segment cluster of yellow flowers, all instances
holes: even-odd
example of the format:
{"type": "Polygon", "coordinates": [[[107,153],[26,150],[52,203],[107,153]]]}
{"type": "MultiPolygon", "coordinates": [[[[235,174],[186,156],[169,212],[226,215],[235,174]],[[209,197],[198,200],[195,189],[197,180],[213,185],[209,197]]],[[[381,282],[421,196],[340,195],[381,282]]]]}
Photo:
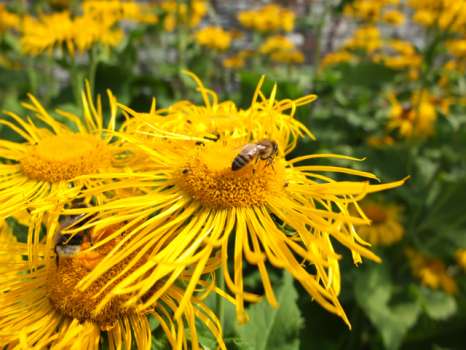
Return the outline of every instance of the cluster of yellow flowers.
{"type": "Polygon", "coordinates": [[[193,0],[189,2],[189,5],[183,2],[172,0],[167,0],[159,3],[159,6],[162,10],[164,14],[163,19],[163,26],[166,31],[171,32],[179,25],[186,25],[191,28],[197,27],[207,12],[207,0],[193,0]]]}
{"type": "Polygon", "coordinates": [[[275,4],[269,4],[254,10],[241,11],[238,15],[238,19],[241,25],[245,28],[261,33],[261,42],[257,48],[244,50],[240,51],[235,54],[231,55],[223,60],[224,67],[231,69],[243,68],[246,63],[247,58],[259,54],[264,56],[272,62],[288,64],[300,64],[304,62],[305,58],[303,54],[288,37],[282,34],[274,34],[264,37],[263,34],[267,34],[281,32],[291,32],[294,27],[295,16],[294,12],[275,4]]]}
{"type": "Polygon", "coordinates": [[[209,26],[203,28],[197,32],[195,38],[198,44],[205,47],[221,51],[227,50],[230,47],[232,39],[232,34],[224,30],[220,27],[213,27],[209,26]]]}
{"type": "Polygon", "coordinates": [[[24,17],[21,28],[21,47],[26,54],[37,55],[47,51],[51,53],[56,47],[65,47],[72,56],[76,51],[85,52],[98,43],[108,46],[115,47],[121,42],[124,34],[122,28],[115,26],[119,21],[126,20],[148,23],[157,23],[157,17],[151,13],[151,8],[137,2],[116,0],[106,1],[85,0],[82,4],[82,15],[75,16],[67,10],[60,12],[39,15],[38,17],[28,16],[24,17]]]}
{"type": "Polygon", "coordinates": [[[258,49],[261,54],[269,56],[272,61],[280,63],[304,63],[304,55],[295,47],[294,43],[285,36],[281,35],[274,35],[265,39],[265,40],[258,49]]]}
{"type": "Polygon", "coordinates": [[[290,32],[293,30],[295,21],[295,16],[294,12],[275,4],[269,4],[254,10],[241,11],[238,15],[238,19],[243,27],[260,32],[274,32],[279,31],[290,32]]]}
{"type": "Polygon", "coordinates": [[[398,4],[400,0],[380,0],[376,1],[366,0],[356,0],[345,6],[343,12],[346,16],[350,16],[366,22],[376,22],[380,21],[397,25],[404,23],[404,14],[392,6],[398,4]]]}
{"type": "MultiPolygon", "coordinates": [[[[393,14],[399,10],[409,13],[408,9],[413,9],[412,20],[417,23],[427,27],[434,27],[442,31],[447,40],[443,40],[445,51],[450,55],[448,59],[438,60],[431,62],[445,62],[441,68],[442,72],[438,81],[439,89],[430,91],[419,82],[407,95],[405,91],[391,92],[388,96],[391,105],[388,115],[387,132],[396,130],[399,136],[405,138],[424,138],[433,135],[439,111],[446,116],[449,112],[449,108],[452,103],[463,103],[461,99],[450,97],[449,86],[450,78],[456,74],[463,74],[466,70],[464,28],[464,23],[466,16],[466,1],[410,1],[403,3],[396,1],[375,1],[357,0],[345,6],[344,14],[359,20],[359,25],[352,35],[338,51],[331,52],[324,57],[321,63],[322,67],[347,62],[351,63],[366,60],[381,64],[401,73],[404,80],[416,82],[420,79],[421,75],[426,75],[426,60],[430,60],[431,52],[421,53],[412,40],[385,38],[386,30],[382,32],[379,24],[402,25],[402,20],[384,20],[384,15],[389,14],[395,18],[400,16],[393,14]],[[397,96],[410,96],[408,100],[399,101],[397,96]]],[[[393,143],[393,138],[388,135],[370,137],[368,143],[376,146],[393,143]]],[[[442,44],[440,39],[432,42],[437,45],[442,44]]]]}
{"type": "Polygon", "coordinates": [[[466,17],[465,0],[425,0],[427,1],[419,0],[409,0],[408,5],[414,10],[413,19],[417,23],[427,27],[437,27],[445,31],[462,32],[464,33],[466,22],[466,17]]]}
{"type": "Polygon", "coordinates": [[[350,323],[337,298],[341,288],[339,259],[333,245],[337,242],[350,249],[355,264],[362,263],[362,257],[380,261],[356,231],[370,222],[358,202],[368,194],[400,186],[404,181],[382,184],[369,182],[378,178],[371,173],[332,165],[322,165],[320,161],[333,159],[360,160],[338,154],[309,154],[289,159],[290,154],[304,137],[313,138],[312,133],[294,117],[296,108],[311,103],[317,96],[309,95],[293,100],[276,100],[277,86],[267,98],[261,90],[262,78],[248,108],[240,109],[231,101],[222,101],[194,75],[188,73],[196,82],[204,104],[198,105],[188,101],[179,101],[164,109],[157,109],[155,100],[148,113],[134,111],[121,103],[108,91],[110,114],[105,125],[100,99],[93,103],[89,87],[82,94],[82,115],[57,111],[71,126],[57,121],[32,95],[24,107],[34,115],[24,118],[10,112],[0,123],[16,132],[24,142],[0,141],[0,157],[6,161],[0,165],[3,180],[0,185],[0,213],[2,220],[0,236],[0,257],[9,256],[8,261],[2,261],[2,294],[0,300],[0,346],[97,348],[102,332],[106,332],[110,348],[130,347],[135,342],[138,348],[151,349],[151,332],[147,314],[156,319],[173,348],[200,349],[196,323],[203,322],[224,349],[221,326],[214,313],[202,302],[214,290],[235,306],[239,322],[247,322],[245,303],[259,301],[261,296],[245,290],[244,267],[258,270],[268,303],[278,307],[267,265],[287,270],[320,305],[350,323]],[[26,242],[17,242],[11,233],[10,220],[26,223],[29,228],[26,242]],[[337,181],[328,176],[329,172],[360,177],[355,181],[337,181]],[[227,288],[216,288],[214,271],[223,276],[227,288]],[[116,118],[120,111],[127,116],[126,122],[116,131],[116,118]]]}

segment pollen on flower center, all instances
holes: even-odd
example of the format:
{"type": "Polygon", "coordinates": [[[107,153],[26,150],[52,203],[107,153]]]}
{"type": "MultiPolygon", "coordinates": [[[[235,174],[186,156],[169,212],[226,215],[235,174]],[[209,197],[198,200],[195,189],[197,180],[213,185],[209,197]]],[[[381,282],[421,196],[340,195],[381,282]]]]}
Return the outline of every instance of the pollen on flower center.
{"type": "Polygon", "coordinates": [[[102,288],[120,272],[128,264],[125,260],[117,264],[107,271],[88,288],[83,291],[75,287],[79,281],[89,273],[98,263],[114,246],[115,242],[107,244],[92,251],[84,250],[89,247],[89,243],[82,243],[80,252],[73,256],[67,257],[59,257],[57,267],[51,267],[47,279],[47,288],[49,300],[56,309],[61,313],[69,317],[77,319],[81,322],[90,321],[96,324],[103,330],[110,329],[121,316],[131,313],[134,310],[124,307],[123,304],[127,299],[119,296],[113,296],[103,309],[97,313],[95,311],[101,300],[105,298],[117,281],[114,282],[102,292],[102,288]]]}
{"type": "Polygon", "coordinates": [[[103,167],[108,166],[111,161],[111,154],[107,144],[96,136],[81,134],[73,134],[69,134],[55,135],[42,139],[38,144],[30,146],[26,155],[21,161],[22,170],[26,176],[32,179],[50,182],[57,182],[63,180],[68,180],[77,176],[92,173],[103,167]]]}
{"type": "Polygon", "coordinates": [[[226,208],[251,206],[263,204],[270,193],[282,190],[284,186],[284,166],[277,158],[270,166],[263,160],[253,160],[242,169],[235,171],[231,170],[232,161],[238,153],[238,149],[230,149],[211,147],[200,147],[204,148],[178,170],[177,179],[177,184],[194,199],[200,201],[204,206],[216,208],[226,208]]]}

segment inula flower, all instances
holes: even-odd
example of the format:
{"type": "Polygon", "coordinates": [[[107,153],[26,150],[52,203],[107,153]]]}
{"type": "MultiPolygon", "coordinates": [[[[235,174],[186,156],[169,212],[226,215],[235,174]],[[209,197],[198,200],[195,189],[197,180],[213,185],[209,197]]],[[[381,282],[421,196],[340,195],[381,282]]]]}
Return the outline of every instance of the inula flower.
{"type": "Polygon", "coordinates": [[[288,9],[282,7],[276,4],[269,4],[255,10],[249,10],[243,11],[238,14],[238,19],[243,27],[261,32],[270,32],[279,31],[290,32],[294,29],[295,16],[294,12],[288,9]]]}
{"type": "Polygon", "coordinates": [[[103,125],[103,115],[100,99],[94,105],[89,88],[82,95],[83,119],[72,113],[64,111],[57,112],[66,123],[60,122],[50,114],[45,109],[36,98],[30,95],[30,102],[22,105],[33,114],[33,118],[23,118],[13,113],[6,113],[10,118],[0,120],[1,124],[11,129],[22,140],[18,142],[5,140],[0,140],[0,158],[4,159],[0,166],[2,180],[0,184],[0,217],[4,218],[27,209],[39,209],[44,212],[79,195],[82,188],[93,188],[92,182],[85,179],[74,179],[80,176],[114,169],[120,166],[123,157],[126,162],[125,150],[111,143],[112,135],[103,129],[111,130],[115,129],[116,101],[112,94],[108,92],[111,109],[108,125],[103,125]]]}
{"type": "Polygon", "coordinates": [[[123,37],[123,31],[119,28],[113,28],[117,19],[108,17],[102,20],[92,15],[85,15],[76,17],[72,17],[68,11],[64,11],[56,13],[45,14],[35,17],[28,16],[24,18],[22,29],[21,46],[23,51],[28,54],[37,55],[45,52],[52,53],[54,49],[59,48],[66,49],[72,56],[76,51],[83,52],[88,50],[97,43],[113,47],[117,46],[121,41],[123,37]]]}
{"type": "Polygon", "coordinates": [[[366,51],[371,53],[380,48],[382,45],[380,32],[378,28],[374,26],[369,25],[367,26],[363,26],[357,29],[351,38],[346,41],[344,46],[348,49],[357,49],[366,51]]]}
{"type": "Polygon", "coordinates": [[[456,260],[458,265],[465,271],[466,271],[466,249],[459,249],[455,254],[456,260]]]}
{"type": "Polygon", "coordinates": [[[342,51],[331,52],[324,56],[324,57],[321,62],[321,66],[323,67],[341,63],[350,62],[354,61],[355,60],[355,56],[351,53],[347,51],[341,50],[342,51]]]}
{"type": "Polygon", "coordinates": [[[386,204],[368,200],[365,200],[361,202],[360,206],[366,217],[371,221],[371,225],[364,225],[358,228],[358,232],[361,237],[362,238],[375,246],[389,246],[401,240],[404,235],[404,228],[400,221],[400,207],[394,204],[386,204]]]}
{"type": "Polygon", "coordinates": [[[159,3],[160,7],[164,13],[163,21],[164,29],[169,32],[171,32],[179,25],[186,25],[191,28],[194,28],[198,26],[203,18],[207,13],[207,0],[193,0],[189,2],[189,4],[173,0],[166,0],[159,3]]]}
{"type": "Polygon", "coordinates": [[[388,130],[398,130],[400,136],[407,138],[414,137],[427,137],[432,135],[437,118],[436,106],[431,95],[428,91],[422,90],[423,91],[414,92],[411,97],[411,100],[405,104],[401,104],[394,94],[390,94],[389,97],[391,104],[391,108],[389,114],[390,119],[387,125],[388,130]]]}
{"type": "Polygon", "coordinates": [[[445,31],[450,31],[464,33],[464,27],[466,23],[466,0],[425,0],[427,1],[419,0],[409,0],[407,4],[415,10],[413,17],[414,21],[426,27],[437,27],[445,31]]]}
{"type": "Polygon", "coordinates": [[[296,49],[294,43],[286,37],[281,35],[275,35],[267,38],[261,46],[259,47],[259,51],[261,54],[268,55],[272,61],[280,63],[304,63],[304,55],[300,51],[296,49]]]}
{"type": "MultiPolygon", "coordinates": [[[[217,340],[221,349],[225,349],[223,342],[219,323],[215,316],[202,302],[198,297],[192,297],[180,317],[175,320],[172,315],[178,310],[179,302],[183,294],[183,280],[189,280],[189,273],[179,277],[178,285],[164,291],[157,304],[147,309],[138,311],[133,307],[124,307],[125,297],[112,297],[104,309],[98,311],[94,309],[101,299],[106,298],[109,292],[118,281],[116,277],[119,271],[131,272],[134,268],[127,264],[131,259],[117,263],[100,277],[95,285],[83,292],[76,289],[75,285],[99,263],[119,240],[114,240],[89,252],[85,250],[91,239],[96,242],[112,232],[111,228],[101,231],[91,231],[89,240],[81,232],[68,240],[60,240],[55,250],[58,254],[56,258],[48,258],[47,245],[40,243],[33,243],[40,264],[38,268],[31,269],[26,258],[31,244],[17,242],[8,230],[7,224],[4,223],[0,235],[0,258],[2,262],[0,309],[0,347],[9,348],[99,349],[105,341],[110,349],[130,349],[135,346],[139,349],[151,349],[152,345],[149,317],[153,318],[165,333],[168,341],[173,349],[199,349],[196,321],[204,323],[217,340]],[[189,328],[189,341],[185,328],[189,328]]],[[[145,297],[148,298],[159,290],[155,284],[145,297]]]]}
{"type": "Polygon", "coordinates": [[[222,62],[224,67],[230,69],[239,69],[245,66],[246,64],[247,58],[251,56],[252,54],[253,53],[249,50],[242,50],[235,54],[225,58],[222,62]]]}
{"type": "Polygon", "coordinates": [[[108,0],[104,1],[96,0],[85,0],[82,5],[83,11],[85,15],[96,17],[102,20],[106,20],[107,18],[111,18],[116,21],[123,20],[144,23],[153,24],[157,22],[157,18],[154,13],[154,8],[140,2],[128,0],[120,1],[122,0],[108,0]]]}
{"type": "Polygon", "coordinates": [[[5,31],[9,29],[18,29],[19,27],[20,21],[20,17],[14,13],[11,12],[6,9],[5,4],[0,4],[0,34],[5,31]]]}
{"type": "MultiPolygon", "coordinates": [[[[243,306],[246,301],[258,301],[258,296],[244,290],[244,269],[247,264],[258,269],[266,298],[275,307],[277,303],[268,272],[269,265],[290,271],[294,277],[319,304],[348,321],[337,297],[340,290],[339,254],[334,250],[333,243],[337,241],[350,250],[355,263],[360,263],[363,257],[379,261],[359,236],[354,224],[369,224],[358,205],[358,201],[370,193],[400,186],[404,181],[382,184],[373,184],[369,182],[377,177],[370,173],[341,167],[321,164],[322,160],[355,158],[330,154],[310,154],[292,159],[285,158],[294,149],[299,138],[313,135],[293,117],[297,106],[310,102],[316,98],[313,94],[296,100],[276,100],[276,86],[267,99],[258,87],[248,110],[237,109],[231,101],[218,103],[217,96],[198,81],[198,88],[204,98],[205,106],[198,107],[186,102],[168,112],[165,123],[159,123],[160,118],[153,107],[150,114],[138,114],[124,107],[134,118],[120,137],[138,146],[150,156],[153,170],[138,174],[146,180],[138,185],[147,188],[146,194],[113,200],[94,208],[68,210],[69,214],[94,213],[95,228],[118,224],[123,226],[103,240],[108,243],[126,230],[125,236],[88,276],[77,285],[79,289],[85,291],[114,265],[133,255],[132,262],[136,267],[133,273],[121,272],[112,294],[121,297],[130,295],[126,305],[132,305],[146,295],[156,282],[168,289],[188,266],[193,271],[192,278],[180,303],[179,312],[183,311],[210,257],[219,255],[227,288],[235,295],[237,315],[241,322],[248,320],[243,306]],[[362,181],[337,181],[328,176],[329,172],[362,177],[362,181]],[[144,261],[139,260],[140,253],[157,251],[157,258],[144,261]]],[[[143,309],[157,301],[160,295],[155,294],[138,306],[143,309]]],[[[127,186],[121,177],[113,188],[127,186]]],[[[106,302],[97,305],[97,310],[104,309],[106,302]]]]}
{"type": "Polygon", "coordinates": [[[405,253],[408,258],[412,273],[416,277],[420,280],[422,284],[433,289],[441,289],[450,294],[455,294],[458,289],[456,282],[448,271],[446,266],[442,260],[429,257],[409,247],[405,253]]]}
{"type": "Polygon", "coordinates": [[[204,27],[196,33],[195,38],[197,43],[201,46],[221,51],[223,51],[229,48],[231,44],[232,38],[232,34],[226,31],[220,27],[204,27]]]}

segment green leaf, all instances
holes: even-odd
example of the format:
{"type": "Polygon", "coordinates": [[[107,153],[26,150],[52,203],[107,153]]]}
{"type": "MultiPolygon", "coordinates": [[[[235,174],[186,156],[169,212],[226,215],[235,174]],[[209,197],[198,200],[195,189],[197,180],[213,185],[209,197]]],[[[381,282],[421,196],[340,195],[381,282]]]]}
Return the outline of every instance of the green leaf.
{"type": "Polygon", "coordinates": [[[277,300],[280,306],[276,309],[272,308],[268,303],[264,302],[249,307],[248,311],[250,318],[248,323],[238,327],[238,333],[241,337],[242,343],[246,345],[243,349],[266,350],[298,350],[300,345],[299,338],[299,333],[302,326],[303,322],[297,303],[298,295],[294,287],[292,277],[288,274],[284,274],[283,283],[277,294],[277,300]]]}
{"type": "Polygon", "coordinates": [[[386,266],[382,265],[373,267],[357,275],[354,287],[356,300],[359,305],[364,311],[374,326],[379,332],[386,348],[391,350],[399,348],[406,333],[415,323],[419,314],[419,305],[415,302],[400,302],[393,304],[389,304],[392,294],[392,285],[386,266]]]}
{"type": "Polygon", "coordinates": [[[456,313],[457,309],[457,305],[455,300],[452,296],[445,293],[441,291],[434,290],[427,288],[420,288],[420,298],[421,305],[429,317],[435,320],[444,320],[450,317],[456,313]]]}

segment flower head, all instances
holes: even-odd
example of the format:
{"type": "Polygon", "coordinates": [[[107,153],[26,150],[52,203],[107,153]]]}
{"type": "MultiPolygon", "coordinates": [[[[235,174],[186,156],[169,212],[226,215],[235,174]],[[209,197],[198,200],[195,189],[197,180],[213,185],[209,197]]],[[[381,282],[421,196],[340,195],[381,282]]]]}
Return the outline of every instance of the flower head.
{"type": "Polygon", "coordinates": [[[5,31],[9,29],[19,29],[20,21],[20,17],[14,13],[10,12],[5,8],[5,4],[0,4],[0,34],[5,31]]]}
{"type": "Polygon", "coordinates": [[[294,27],[295,17],[294,12],[275,4],[269,4],[255,10],[251,10],[243,11],[238,14],[238,19],[243,27],[261,32],[283,31],[288,32],[292,31],[294,27]]]}
{"type": "Polygon", "coordinates": [[[263,42],[259,48],[259,52],[262,54],[270,54],[277,51],[286,50],[290,50],[295,48],[295,46],[293,42],[285,36],[281,35],[273,35],[275,36],[270,36],[263,42]]]}
{"type": "Polygon", "coordinates": [[[355,60],[355,56],[349,52],[345,51],[341,51],[331,52],[325,55],[321,62],[321,66],[323,67],[341,63],[350,62],[354,61],[355,60]]]}
{"type": "Polygon", "coordinates": [[[124,20],[152,24],[157,23],[157,18],[153,12],[153,8],[145,4],[136,1],[126,0],[109,0],[105,1],[93,0],[85,0],[82,5],[83,11],[84,14],[98,18],[105,21],[107,18],[111,18],[116,21],[124,20]]]}
{"type": "MultiPolygon", "coordinates": [[[[19,142],[0,140],[0,156],[4,161],[0,166],[3,179],[0,186],[0,216],[4,218],[27,209],[39,209],[44,212],[79,195],[82,188],[92,188],[92,182],[85,179],[75,180],[76,177],[118,168],[125,149],[111,143],[112,136],[104,130],[102,108],[99,98],[94,105],[89,88],[82,93],[83,109],[83,121],[77,115],[64,111],[58,111],[61,117],[68,122],[68,125],[57,120],[49,114],[36,98],[30,95],[30,102],[22,105],[34,114],[35,124],[31,118],[23,118],[13,113],[6,113],[13,120],[3,119],[0,123],[13,131],[25,141],[19,142]]],[[[115,128],[116,102],[112,94],[108,91],[111,108],[110,120],[107,127],[110,131],[115,128]]]]}
{"type": "Polygon", "coordinates": [[[466,271],[466,249],[459,249],[455,254],[456,260],[458,265],[465,271],[466,271]]]}
{"type": "Polygon", "coordinates": [[[382,46],[380,30],[376,27],[371,25],[366,26],[362,26],[358,28],[351,38],[347,40],[345,44],[345,48],[350,49],[358,49],[366,51],[370,53],[378,49],[382,46]]]}
{"type": "Polygon", "coordinates": [[[247,58],[253,54],[250,50],[242,50],[235,54],[224,59],[223,61],[223,65],[225,68],[232,69],[239,69],[245,66],[247,58]]]}
{"type": "Polygon", "coordinates": [[[455,294],[458,288],[455,281],[447,269],[444,263],[439,259],[429,257],[413,249],[409,248],[405,253],[408,258],[412,272],[412,274],[420,280],[422,284],[433,289],[443,289],[446,293],[455,294]]]}
{"type": "MultiPolygon", "coordinates": [[[[2,287],[0,301],[0,346],[7,347],[18,345],[24,348],[75,348],[98,349],[105,332],[110,349],[131,348],[134,343],[138,349],[151,349],[151,329],[148,316],[158,321],[172,348],[199,349],[196,325],[197,320],[203,322],[212,332],[218,341],[221,349],[225,349],[218,320],[198,297],[193,297],[179,319],[175,320],[172,315],[178,310],[179,300],[183,294],[182,279],[189,279],[189,274],[180,278],[178,286],[173,286],[164,292],[158,304],[139,312],[134,308],[124,306],[125,299],[120,297],[110,297],[106,308],[96,312],[95,308],[99,301],[108,297],[108,291],[118,280],[114,280],[118,271],[131,270],[126,261],[121,262],[102,275],[95,285],[83,292],[76,289],[76,284],[95,267],[117,241],[103,245],[92,251],[87,251],[90,240],[83,240],[82,232],[67,240],[61,240],[55,249],[58,255],[54,257],[49,256],[47,245],[42,243],[20,243],[11,239],[5,240],[5,231],[0,236],[0,256],[8,255],[10,259],[1,265],[8,268],[8,273],[2,273],[2,287]],[[36,256],[40,263],[39,268],[31,269],[27,257],[31,244],[35,246],[36,256]],[[191,339],[189,344],[184,330],[185,324],[189,327],[191,339]]],[[[112,230],[108,228],[103,231],[93,231],[90,235],[97,242],[112,230]]],[[[146,297],[158,291],[156,284],[146,297]]]]}
{"type": "Polygon", "coordinates": [[[118,45],[121,41],[123,37],[123,33],[121,29],[113,27],[117,19],[106,16],[106,20],[101,20],[92,15],[85,15],[76,17],[72,17],[68,11],[58,12],[59,13],[45,14],[38,17],[27,16],[24,20],[22,29],[21,46],[23,51],[28,54],[37,55],[46,51],[50,53],[56,48],[64,47],[72,56],[76,50],[82,52],[88,50],[97,43],[113,47],[118,45]]]}
{"type": "Polygon", "coordinates": [[[159,6],[163,10],[164,14],[163,24],[166,31],[171,32],[175,29],[177,25],[186,25],[191,28],[197,27],[207,12],[207,4],[206,0],[196,0],[190,1],[190,4],[182,3],[178,1],[170,0],[166,0],[161,2],[159,6]]]}
{"type": "Polygon", "coordinates": [[[402,137],[408,138],[413,137],[429,137],[434,131],[434,126],[437,119],[436,105],[428,91],[423,90],[412,94],[410,102],[403,105],[399,102],[394,94],[390,95],[391,108],[389,114],[390,119],[387,128],[390,130],[397,129],[402,137]]]}
{"type": "MultiPolygon", "coordinates": [[[[334,251],[333,242],[338,241],[351,250],[355,263],[361,263],[362,256],[379,261],[356,232],[354,224],[369,224],[358,205],[359,200],[370,193],[399,186],[403,181],[385,184],[371,184],[368,180],[377,178],[373,174],[336,166],[321,165],[319,160],[337,158],[354,159],[350,157],[328,154],[312,154],[289,160],[284,157],[296,147],[297,138],[312,134],[292,117],[297,106],[313,100],[315,96],[307,96],[297,100],[275,100],[276,87],[269,98],[265,97],[258,87],[250,107],[245,110],[236,109],[232,102],[218,103],[216,95],[198,81],[206,106],[194,106],[187,102],[182,105],[189,113],[169,108],[165,123],[154,122],[159,119],[154,109],[150,114],[139,114],[125,108],[134,118],[121,137],[145,150],[153,162],[152,171],[145,173],[147,194],[111,201],[95,208],[69,211],[69,213],[96,213],[92,224],[98,227],[119,223],[125,225],[129,233],[115,247],[108,259],[104,258],[95,270],[77,285],[84,291],[114,264],[125,259],[135,250],[157,251],[158,259],[142,262],[135,272],[128,275],[120,274],[114,293],[121,296],[132,294],[127,306],[144,296],[154,283],[164,283],[168,287],[187,266],[193,270],[193,277],[180,304],[182,310],[209,258],[219,253],[227,287],[235,295],[237,315],[240,321],[246,321],[244,301],[257,301],[257,296],[244,290],[243,270],[245,261],[258,269],[267,299],[272,305],[278,305],[267,269],[269,264],[289,271],[314,299],[328,310],[348,321],[337,297],[340,290],[339,254],[334,251]],[[336,181],[323,173],[332,172],[362,177],[362,181],[336,181]],[[229,251],[234,251],[232,258],[233,270],[229,268],[229,251]],[[229,105],[229,114],[221,113],[224,107],[229,105]],[[137,121],[145,127],[136,129],[137,121]],[[202,131],[192,125],[203,125],[202,131]],[[161,266],[155,261],[164,261],[161,266]]],[[[147,299],[147,305],[156,302],[158,295],[147,299]]],[[[106,240],[115,239],[120,233],[116,232],[106,240]]],[[[103,302],[97,309],[105,307],[103,302]]]]}
{"type": "Polygon", "coordinates": [[[404,235],[404,228],[400,221],[400,209],[397,205],[391,204],[385,204],[367,200],[361,202],[360,206],[366,217],[371,221],[371,225],[362,226],[358,228],[358,232],[361,237],[362,238],[375,246],[389,246],[401,240],[404,235]]]}
{"type": "Polygon", "coordinates": [[[230,47],[232,39],[232,34],[219,27],[204,27],[196,33],[195,37],[198,44],[202,46],[221,51],[227,50],[230,47]]]}

